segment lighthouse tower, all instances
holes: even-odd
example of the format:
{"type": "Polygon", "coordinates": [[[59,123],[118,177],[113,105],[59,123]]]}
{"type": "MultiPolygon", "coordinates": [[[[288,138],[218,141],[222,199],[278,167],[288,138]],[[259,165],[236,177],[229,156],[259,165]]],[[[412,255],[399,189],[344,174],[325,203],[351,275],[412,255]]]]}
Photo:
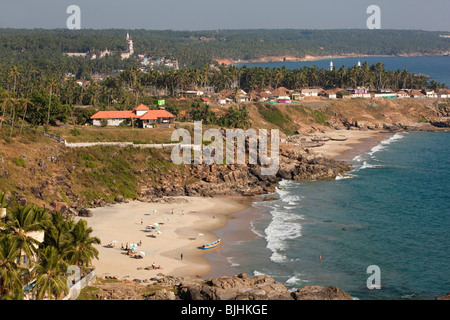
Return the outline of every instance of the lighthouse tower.
{"type": "Polygon", "coordinates": [[[331,60],[330,65],[330,71],[333,71],[334,68],[333,63],[331,60]]]}

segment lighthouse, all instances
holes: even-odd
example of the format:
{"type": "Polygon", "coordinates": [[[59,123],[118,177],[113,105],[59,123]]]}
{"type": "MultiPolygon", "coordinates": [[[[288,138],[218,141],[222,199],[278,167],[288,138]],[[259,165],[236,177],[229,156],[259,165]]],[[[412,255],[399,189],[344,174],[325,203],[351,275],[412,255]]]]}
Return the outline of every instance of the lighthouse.
{"type": "Polygon", "coordinates": [[[333,71],[334,68],[333,63],[331,60],[330,65],[330,71],[333,71]]]}
{"type": "Polygon", "coordinates": [[[359,60],[357,66],[360,67],[361,67],[361,62],[359,60]]]}

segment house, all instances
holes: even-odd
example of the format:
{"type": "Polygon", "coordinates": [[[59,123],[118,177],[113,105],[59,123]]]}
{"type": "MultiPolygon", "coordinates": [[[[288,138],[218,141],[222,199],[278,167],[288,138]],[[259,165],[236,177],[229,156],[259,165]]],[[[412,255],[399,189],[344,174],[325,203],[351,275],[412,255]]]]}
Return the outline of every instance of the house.
{"type": "Polygon", "coordinates": [[[288,96],[279,96],[276,101],[278,103],[285,103],[289,104],[292,103],[291,98],[288,96]]]}
{"type": "Polygon", "coordinates": [[[232,102],[232,100],[224,96],[220,96],[216,98],[216,100],[219,104],[223,106],[224,105],[232,102]]]}
{"type": "Polygon", "coordinates": [[[374,98],[391,99],[393,99],[397,97],[396,93],[380,93],[378,94],[374,94],[374,98]]]}
{"type": "Polygon", "coordinates": [[[450,90],[448,89],[440,89],[437,94],[438,97],[441,98],[450,98],[450,90]]]}
{"type": "Polygon", "coordinates": [[[330,99],[337,99],[337,95],[335,90],[325,90],[324,95],[326,97],[330,99]]]}
{"type": "Polygon", "coordinates": [[[101,126],[104,120],[107,120],[107,125],[112,126],[118,126],[125,121],[133,119],[137,119],[141,127],[145,128],[149,128],[153,127],[156,123],[161,124],[168,124],[173,123],[175,116],[169,112],[165,110],[151,110],[145,105],[141,104],[133,109],[132,111],[100,111],[95,114],[91,117],[94,126],[101,126]]]}
{"type": "Polygon", "coordinates": [[[426,96],[424,94],[417,90],[411,90],[410,95],[411,98],[425,98],[426,96]]]}
{"type": "Polygon", "coordinates": [[[197,87],[188,87],[184,90],[182,90],[178,92],[179,95],[184,96],[194,96],[196,97],[204,95],[204,91],[201,89],[197,87]]]}
{"type": "Polygon", "coordinates": [[[439,96],[434,92],[436,91],[429,89],[425,89],[427,90],[423,90],[425,91],[423,92],[427,98],[436,98],[439,96]]]}
{"type": "Polygon", "coordinates": [[[410,97],[408,93],[404,91],[399,91],[396,93],[397,97],[397,98],[401,99],[408,98],[410,97]]]}
{"type": "Polygon", "coordinates": [[[209,105],[211,101],[209,100],[211,99],[205,98],[201,98],[202,103],[209,105]]]}
{"type": "Polygon", "coordinates": [[[353,89],[351,91],[351,95],[349,95],[353,98],[359,98],[357,97],[366,98],[370,98],[371,96],[366,88],[362,87],[357,87],[359,88],[353,89]]]}
{"type": "Polygon", "coordinates": [[[291,94],[291,99],[294,101],[299,101],[304,99],[304,97],[301,93],[297,92],[295,92],[291,94]]]}
{"type": "Polygon", "coordinates": [[[318,96],[319,90],[317,89],[312,89],[309,88],[305,89],[301,89],[300,93],[304,95],[306,97],[316,97],[318,96]]]}

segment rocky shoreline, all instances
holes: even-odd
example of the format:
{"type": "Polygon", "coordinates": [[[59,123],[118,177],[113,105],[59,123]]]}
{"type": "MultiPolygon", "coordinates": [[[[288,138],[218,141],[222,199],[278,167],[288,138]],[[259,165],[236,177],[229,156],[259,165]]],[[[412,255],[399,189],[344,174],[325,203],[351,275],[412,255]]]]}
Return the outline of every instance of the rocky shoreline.
{"type": "MultiPolygon", "coordinates": [[[[281,300],[289,301],[302,300],[355,300],[350,294],[334,286],[303,286],[295,290],[290,290],[282,284],[278,283],[271,277],[264,275],[259,275],[252,278],[243,273],[233,276],[226,276],[206,279],[166,276],[162,274],[145,281],[137,280],[124,280],[116,279],[103,281],[98,279],[94,290],[90,290],[90,297],[97,300],[147,300],[216,301],[220,300],[235,301],[243,301],[266,300],[274,301],[281,300]]],[[[445,295],[435,298],[435,300],[450,300],[450,292],[445,295]]]]}
{"type": "Polygon", "coordinates": [[[236,300],[292,300],[354,300],[349,294],[339,288],[331,286],[326,287],[320,286],[305,286],[293,291],[288,290],[283,284],[278,283],[273,279],[265,275],[260,275],[250,278],[244,273],[234,276],[226,276],[218,278],[210,278],[206,280],[194,278],[183,278],[160,275],[150,279],[144,283],[140,281],[123,281],[119,280],[104,282],[98,282],[96,285],[97,290],[92,293],[93,298],[100,300],[178,300],[190,301],[193,300],[199,301],[212,300],[227,300],[231,301],[236,300]]]}

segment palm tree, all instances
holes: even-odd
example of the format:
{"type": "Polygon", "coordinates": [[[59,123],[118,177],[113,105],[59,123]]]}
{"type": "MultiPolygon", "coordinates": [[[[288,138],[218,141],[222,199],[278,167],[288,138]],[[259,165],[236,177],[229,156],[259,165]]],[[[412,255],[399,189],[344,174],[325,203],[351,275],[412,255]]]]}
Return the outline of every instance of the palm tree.
{"type": "Polygon", "coordinates": [[[92,229],[93,228],[87,227],[87,222],[84,220],[79,220],[73,227],[70,231],[68,235],[68,248],[66,252],[66,259],[70,264],[75,265],[81,268],[82,272],[85,272],[84,268],[88,267],[91,265],[93,257],[98,259],[98,251],[93,245],[101,243],[99,238],[95,237],[91,237],[92,229]]]}
{"type": "MultiPolygon", "coordinates": [[[[27,258],[30,258],[37,255],[40,242],[32,237],[29,233],[34,232],[42,231],[47,222],[48,212],[44,209],[36,208],[30,205],[23,206],[25,207],[20,206],[8,213],[5,220],[5,233],[9,233],[17,242],[17,246],[20,251],[20,254],[24,253],[27,258]]],[[[19,266],[22,266],[22,259],[20,259],[19,266]]]]}
{"type": "Polygon", "coordinates": [[[67,276],[66,272],[68,264],[59,257],[57,248],[49,245],[39,256],[38,262],[33,270],[36,275],[35,285],[33,289],[37,299],[41,300],[46,298],[50,299],[54,298],[59,300],[63,295],[68,293],[69,289],[67,282],[67,276]]]}
{"type": "Polygon", "coordinates": [[[28,97],[25,97],[21,99],[21,100],[24,110],[20,132],[22,134],[24,122],[25,122],[25,118],[27,110],[28,105],[32,102],[31,101],[28,97]]]}
{"type": "Polygon", "coordinates": [[[5,235],[0,238],[0,298],[4,298],[6,295],[10,296],[14,294],[14,292],[20,291],[22,287],[20,276],[20,269],[16,263],[17,256],[18,256],[19,249],[17,245],[17,241],[14,239],[12,235],[5,235]]]}
{"type": "Polygon", "coordinates": [[[1,120],[0,124],[0,128],[1,128],[4,120],[5,120],[5,116],[6,110],[12,99],[9,94],[9,90],[7,96],[3,98],[3,108],[1,120]]]}
{"type": "Polygon", "coordinates": [[[11,109],[10,114],[11,124],[10,139],[12,136],[15,122],[16,114],[16,110],[18,103],[19,99],[15,98],[10,98],[11,105],[10,103],[11,109]]]}
{"type": "Polygon", "coordinates": [[[16,93],[16,91],[17,77],[21,74],[18,71],[17,66],[13,66],[11,72],[10,70],[9,76],[14,78],[14,93],[16,93]]]}
{"type": "Polygon", "coordinates": [[[65,220],[61,212],[54,212],[50,218],[50,222],[45,229],[44,246],[52,246],[56,248],[59,255],[64,256],[66,250],[68,246],[67,241],[69,231],[73,228],[73,220],[69,218],[65,220]]]}
{"type": "Polygon", "coordinates": [[[49,125],[50,115],[51,102],[52,94],[53,89],[56,84],[56,79],[55,79],[52,77],[51,77],[48,84],[49,86],[49,103],[48,110],[47,125],[49,125]]]}

